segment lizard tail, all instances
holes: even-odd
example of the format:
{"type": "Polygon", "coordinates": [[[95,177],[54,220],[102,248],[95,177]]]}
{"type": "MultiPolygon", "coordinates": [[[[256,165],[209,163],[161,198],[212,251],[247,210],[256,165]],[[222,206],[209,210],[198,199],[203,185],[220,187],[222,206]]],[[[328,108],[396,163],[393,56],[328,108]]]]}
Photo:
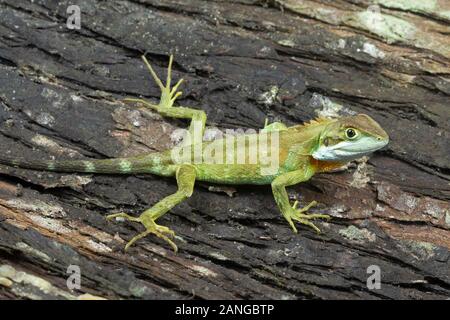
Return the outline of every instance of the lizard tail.
{"type": "Polygon", "coordinates": [[[26,159],[1,155],[0,156],[0,164],[18,168],[47,171],[76,173],[74,172],[85,173],[123,174],[132,173],[159,173],[154,170],[162,165],[171,160],[160,153],[147,154],[149,155],[125,158],[101,159],[73,160],[48,160],[26,159]]]}

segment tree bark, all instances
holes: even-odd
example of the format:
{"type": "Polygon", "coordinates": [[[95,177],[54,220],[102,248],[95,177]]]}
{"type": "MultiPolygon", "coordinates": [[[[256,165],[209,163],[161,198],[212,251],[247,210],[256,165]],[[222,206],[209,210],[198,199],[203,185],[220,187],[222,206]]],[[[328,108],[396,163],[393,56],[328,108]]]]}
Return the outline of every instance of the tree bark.
{"type": "Polygon", "coordinates": [[[387,148],[338,172],[316,176],[310,181],[289,189],[290,196],[304,204],[315,199],[322,205],[311,211],[332,214],[330,222],[316,222],[323,232],[318,234],[303,225],[295,235],[276,207],[269,187],[241,186],[220,188],[197,182],[194,195],[158,221],[177,232],[178,255],[164,242],[150,236],[140,241],[126,254],[123,245],[142,228],[134,223],[106,222],[105,215],[122,211],[137,215],[177,188],[174,180],[147,175],[127,176],[51,173],[0,166],[0,299],[66,299],[102,297],[109,299],[381,299],[442,299],[450,296],[450,98],[450,7],[447,1],[327,0],[253,0],[217,1],[185,0],[64,1],[41,0],[28,1],[0,0],[0,151],[25,158],[56,159],[108,158],[146,153],[171,148],[175,143],[172,132],[187,125],[184,121],[171,120],[120,101],[124,97],[142,97],[156,103],[160,92],[139,57],[144,53],[162,78],[171,52],[175,55],[173,77],[185,79],[179,104],[206,110],[209,128],[232,129],[261,129],[266,118],[292,125],[320,116],[341,116],[364,112],[377,120],[392,138],[387,148]],[[67,7],[74,4],[81,8],[81,30],[67,28],[67,7]],[[81,288],[70,290],[65,283],[76,265],[81,273],[81,288]],[[379,270],[381,281],[379,290],[369,286],[379,270]]]}

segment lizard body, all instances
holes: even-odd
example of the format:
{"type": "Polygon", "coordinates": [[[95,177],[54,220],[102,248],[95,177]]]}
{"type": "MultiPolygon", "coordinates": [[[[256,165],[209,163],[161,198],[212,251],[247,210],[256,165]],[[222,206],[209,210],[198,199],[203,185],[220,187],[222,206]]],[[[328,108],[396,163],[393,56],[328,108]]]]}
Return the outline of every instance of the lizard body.
{"type": "Polygon", "coordinates": [[[146,230],[129,241],[126,249],[137,240],[149,234],[153,234],[167,241],[176,252],[177,248],[171,238],[175,233],[167,227],[156,224],[156,220],[175,206],[192,195],[196,180],[223,184],[271,185],[275,200],[282,214],[296,233],[297,231],[294,221],[307,225],[319,232],[319,229],[309,220],[317,218],[329,218],[329,215],[304,213],[315,204],[315,200],[301,209],[297,209],[297,202],[291,205],[287,194],[286,187],[309,180],[316,173],[327,172],[340,167],[346,163],[381,148],[389,142],[388,134],[371,118],[363,114],[337,119],[320,118],[304,124],[288,127],[278,122],[267,125],[258,133],[230,136],[207,142],[202,141],[206,120],[205,111],[182,107],[174,107],[173,103],[182,92],[176,91],[183,80],[170,87],[172,56],[170,56],[166,86],[162,83],[144,56],[143,59],[154,79],[162,91],[160,102],[157,106],[141,99],[126,99],[126,101],[139,103],[158,112],[164,116],[191,119],[189,130],[182,144],[166,151],[125,158],[93,160],[27,160],[0,155],[0,164],[23,168],[60,172],[98,173],[109,174],[129,174],[148,173],[176,178],[179,191],[166,197],[136,218],[124,213],[109,214],[108,219],[120,217],[143,224],[146,230]]]}

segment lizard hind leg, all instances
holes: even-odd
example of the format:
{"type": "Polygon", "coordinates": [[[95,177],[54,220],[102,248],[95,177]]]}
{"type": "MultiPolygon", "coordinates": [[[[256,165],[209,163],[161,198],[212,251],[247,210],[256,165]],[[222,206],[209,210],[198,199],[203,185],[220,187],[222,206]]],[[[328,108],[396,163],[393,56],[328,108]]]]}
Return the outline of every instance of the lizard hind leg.
{"type": "MultiPolygon", "coordinates": [[[[127,251],[131,245],[140,239],[145,237],[150,234],[154,234],[158,237],[168,242],[175,252],[177,251],[177,247],[175,243],[167,236],[174,238],[175,234],[172,230],[164,226],[158,225],[152,220],[147,222],[151,222],[145,224],[146,230],[134,237],[127,243],[125,247],[125,251],[127,251]]],[[[117,218],[122,218],[130,221],[137,222],[144,224],[141,217],[133,217],[125,213],[117,213],[115,214],[111,214],[106,217],[107,220],[111,220],[117,218]]],[[[143,214],[147,212],[146,210],[143,214]]]]}
{"type": "Polygon", "coordinates": [[[193,144],[201,141],[203,136],[206,122],[206,113],[202,110],[179,106],[175,108],[173,105],[175,101],[183,93],[177,89],[183,81],[181,78],[172,88],[171,85],[171,78],[173,59],[173,55],[170,55],[167,73],[166,85],[164,85],[144,55],[142,58],[154,80],[161,90],[160,102],[156,105],[142,99],[127,98],[122,101],[129,102],[140,103],[146,107],[155,110],[163,116],[177,118],[190,119],[191,121],[189,128],[190,139],[186,139],[185,144],[193,144]]]}
{"type": "Polygon", "coordinates": [[[168,108],[172,107],[174,102],[178,97],[182,95],[182,91],[177,91],[179,87],[184,80],[180,79],[171,89],[171,75],[173,60],[173,55],[170,55],[169,60],[169,64],[167,70],[167,75],[166,84],[164,85],[157,75],[148,61],[143,54],[142,58],[153,78],[161,90],[161,96],[159,106],[163,108],[168,108]]]}
{"type": "Polygon", "coordinates": [[[125,213],[118,213],[107,216],[108,221],[115,218],[124,218],[130,221],[142,223],[146,230],[131,239],[125,247],[125,251],[138,240],[150,234],[153,234],[167,242],[173,249],[176,253],[178,249],[176,245],[170,238],[176,237],[174,231],[164,226],[158,225],[155,221],[175,206],[183,201],[192,195],[195,182],[196,172],[194,167],[189,164],[183,164],[178,167],[176,173],[178,188],[177,192],[164,198],[152,207],[143,212],[139,217],[132,217],[125,213]]]}
{"type": "Polygon", "coordinates": [[[159,111],[166,108],[171,108],[178,97],[182,95],[182,91],[177,91],[179,87],[184,80],[180,79],[176,84],[176,85],[171,88],[171,72],[173,61],[173,55],[170,55],[168,68],[167,75],[166,84],[164,85],[145,56],[143,54],[142,58],[147,68],[161,91],[161,95],[159,104],[157,105],[148,102],[142,99],[126,98],[122,101],[129,102],[136,102],[141,103],[145,106],[154,110],[159,111]]]}

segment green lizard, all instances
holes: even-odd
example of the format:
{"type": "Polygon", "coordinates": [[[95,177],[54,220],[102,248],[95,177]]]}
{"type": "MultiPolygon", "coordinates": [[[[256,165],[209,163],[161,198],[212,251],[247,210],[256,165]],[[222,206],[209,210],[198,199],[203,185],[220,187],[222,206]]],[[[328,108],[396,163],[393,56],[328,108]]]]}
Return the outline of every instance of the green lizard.
{"type": "Polygon", "coordinates": [[[124,213],[118,213],[107,216],[107,219],[122,218],[141,223],[146,230],[133,238],[126,244],[125,251],[136,241],[152,233],[165,240],[177,251],[177,247],[171,239],[175,234],[170,228],[156,224],[156,220],[178,204],[192,195],[196,180],[224,184],[240,184],[271,185],[274,198],[282,214],[296,234],[297,231],[294,221],[311,227],[318,232],[321,232],[310,220],[317,218],[331,218],[324,214],[306,214],[307,210],[317,203],[313,201],[301,209],[297,209],[298,201],[291,205],[285,188],[309,180],[315,173],[326,172],[340,167],[351,160],[361,157],[385,146],[390,139],[378,123],[368,116],[363,114],[335,119],[320,118],[301,125],[288,127],[279,122],[266,125],[261,132],[245,134],[231,139],[230,136],[207,142],[202,141],[206,120],[205,111],[173,105],[176,99],[182,94],[178,89],[183,80],[182,78],[171,88],[171,69],[173,59],[170,55],[166,84],[162,83],[144,56],[143,60],[155,81],[162,91],[159,104],[153,104],[141,99],[124,99],[128,102],[139,103],[165,116],[191,120],[189,130],[183,143],[171,150],[132,157],[97,160],[29,160],[9,157],[4,155],[0,155],[0,164],[29,169],[63,172],[118,174],[129,174],[148,173],[176,178],[178,189],[175,193],[166,197],[144,212],[137,218],[124,213]]]}

